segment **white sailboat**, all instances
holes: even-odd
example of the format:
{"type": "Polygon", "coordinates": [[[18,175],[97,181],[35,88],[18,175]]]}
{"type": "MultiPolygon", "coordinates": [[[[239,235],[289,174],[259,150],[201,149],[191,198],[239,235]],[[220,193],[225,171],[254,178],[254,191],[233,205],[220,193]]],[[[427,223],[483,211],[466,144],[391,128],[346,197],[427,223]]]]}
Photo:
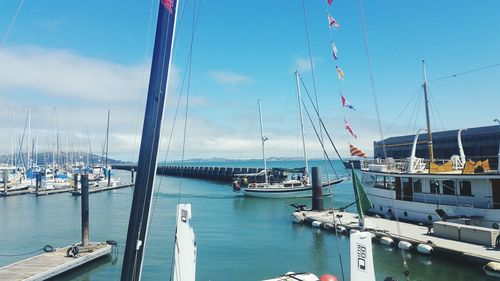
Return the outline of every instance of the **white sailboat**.
{"type": "MultiPolygon", "coordinates": [[[[245,174],[237,175],[242,179],[237,182],[233,183],[233,187],[242,185],[243,192],[245,196],[263,198],[287,198],[310,197],[312,196],[312,184],[309,178],[309,169],[307,153],[305,142],[305,138],[301,96],[298,72],[295,72],[297,87],[297,94],[299,110],[301,130],[302,144],[305,167],[304,172],[300,178],[294,179],[290,179],[280,182],[276,182],[270,183],[268,177],[267,166],[265,152],[265,141],[268,139],[264,135],[262,115],[261,100],[258,100],[259,106],[259,111],[261,135],[262,150],[264,165],[264,170],[260,172],[264,175],[265,182],[261,183],[250,183],[246,180],[249,175],[245,174]]],[[[326,196],[332,195],[333,191],[329,186],[342,182],[342,179],[336,179],[322,185],[322,194],[326,196]]]]}

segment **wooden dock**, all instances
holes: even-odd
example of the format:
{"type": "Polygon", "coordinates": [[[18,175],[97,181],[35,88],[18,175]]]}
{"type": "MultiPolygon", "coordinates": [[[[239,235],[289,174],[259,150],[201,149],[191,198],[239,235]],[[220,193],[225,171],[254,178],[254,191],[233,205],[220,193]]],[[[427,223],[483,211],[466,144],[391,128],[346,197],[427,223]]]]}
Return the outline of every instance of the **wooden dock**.
{"type": "Polygon", "coordinates": [[[31,191],[27,189],[26,190],[10,191],[6,192],[8,193],[2,192],[0,192],[0,197],[5,197],[21,195],[29,194],[33,191],[31,191]]]}
{"type": "MultiPolygon", "coordinates": [[[[392,238],[397,246],[398,241],[406,241],[412,243],[414,248],[419,244],[427,244],[431,246],[436,254],[451,255],[457,258],[484,264],[492,261],[496,262],[500,262],[500,249],[488,246],[475,244],[438,237],[432,234],[428,227],[402,222],[397,223],[396,221],[374,217],[365,217],[365,224],[368,230],[376,235],[378,239],[385,236],[392,238]]],[[[303,223],[310,224],[314,221],[321,222],[321,226],[326,229],[332,230],[333,222],[333,214],[331,210],[323,211],[301,211],[304,217],[303,223]]],[[[345,232],[349,233],[350,229],[355,229],[359,228],[358,221],[358,215],[349,212],[341,211],[335,211],[336,221],[337,225],[343,226],[348,230],[345,232]]]]}
{"type": "MultiPolygon", "coordinates": [[[[105,187],[89,187],[89,193],[95,193],[107,191],[111,190],[124,188],[134,186],[134,183],[124,183],[126,184],[121,184],[113,186],[105,187]]],[[[76,190],[72,190],[71,193],[72,195],[77,196],[81,196],[81,192],[80,190],[74,191],[76,190]]]]}
{"type": "Polygon", "coordinates": [[[40,190],[37,192],[33,192],[36,196],[51,195],[53,194],[64,193],[71,191],[71,188],[69,187],[65,188],[62,188],[46,190],[40,190]]]}
{"type": "Polygon", "coordinates": [[[81,252],[75,257],[67,257],[66,252],[71,246],[64,247],[52,252],[46,253],[23,260],[0,268],[0,280],[4,281],[27,280],[33,281],[38,280],[45,280],[76,268],[99,258],[109,255],[112,249],[112,246],[106,243],[92,243],[89,251],[81,252]]]}

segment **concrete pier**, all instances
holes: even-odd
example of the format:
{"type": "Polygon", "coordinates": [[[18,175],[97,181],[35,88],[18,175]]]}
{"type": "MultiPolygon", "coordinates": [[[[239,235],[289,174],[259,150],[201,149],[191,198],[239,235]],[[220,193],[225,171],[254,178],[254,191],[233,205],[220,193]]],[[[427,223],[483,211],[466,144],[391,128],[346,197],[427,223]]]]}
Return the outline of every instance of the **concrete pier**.
{"type": "MultiPolygon", "coordinates": [[[[500,250],[490,246],[469,243],[435,236],[427,226],[423,226],[374,217],[365,217],[365,225],[368,231],[372,232],[378,240],[383,237],[388,237],[394,239],[396,246],[399,241],[405,241],[410,242],[415,249],[418,244],[425,244],[429,245],[433,248],[434,254],[441,255],[452,256],[457,258],[484,264],[492,261],[496,262],[500,262],[500,250]]],[[[333,217],[336,217],[337,230],[340,230],[339,225],[346,228],[345,234],[349,233],[351,229],[358,229],[358,215],[350,212],[336,210],[333,213],[331,209],[322,211],[300,211],[303,218],[302,222],[311,225],[315,221],[324,229],[328,231],[334,231],[333,217]]]]}

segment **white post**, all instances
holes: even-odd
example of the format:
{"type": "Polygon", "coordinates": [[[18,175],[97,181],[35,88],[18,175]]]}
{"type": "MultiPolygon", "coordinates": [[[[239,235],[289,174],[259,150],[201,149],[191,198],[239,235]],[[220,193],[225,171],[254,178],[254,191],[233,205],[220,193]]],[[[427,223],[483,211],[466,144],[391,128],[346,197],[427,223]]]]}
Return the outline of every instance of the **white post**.
{"type": "Polygon", "coordinates": [[[295,73],[296,77],[297,91],[298,102],[299,110],[300,117],[301,131],[303,146],[303,151],[305,164],[305,168],[304,177],[308,183],[308,170],[309,172],[308,163],[307,154],[306,150],[305,137],[303,120],[302,103],[301,95],[300,91],[299,74],[297,70],[295,73]]]}
{"type": "Polygon", "coordinates": [[[265,177],[265,183],[268,184],[267,166],[265,152],[265,141],[268,139],[264,137],[263,126],[262,112],[261,103],[261,99],[258,99],[259,109],[260,126],[261,134],[262,152],[264,165],[265,177]]]}

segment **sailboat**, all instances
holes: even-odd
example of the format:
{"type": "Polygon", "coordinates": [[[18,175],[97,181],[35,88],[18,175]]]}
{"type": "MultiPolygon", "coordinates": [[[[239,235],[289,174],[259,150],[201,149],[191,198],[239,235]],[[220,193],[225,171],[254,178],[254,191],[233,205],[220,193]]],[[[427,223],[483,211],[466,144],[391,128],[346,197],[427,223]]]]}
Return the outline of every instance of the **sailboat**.
{"type": "MultiPolygon", "coordinates": [[[[305,167],[303,174],[294,179],[293,178],[278,182],[269,182],[265,151],[265,141],[268,139],[264,136],[262,116],[262,110],[261,99],[258,100],[259,106],[260,127],[261,133],[262,152],[264,165],[264,170],[259,173],[264,175],[264,182],[260,183],[256,182],[252,183],[248,183],[248,177],[253,175],[247,174],[240,174],[238,179],[233,183],[233,187],[236,190],[243,189],[244,196],[263,198],[287,198],[312,197],[312,184],[310,181],[308,173],[309,169],[305,140],[303,116],[302,105],[302,100],[300,92],[299,76],[298,72],[295,72],[297,87],[297,94],[300,118],[302,143],[305,167]]],[[[337,184],[343,181],[343,179],[336,179],[322,184],[322,194],[326,196],[332,195],[332,188],[329,186],[337,184]]]]}
{"type": "MultiPolygon", "coordinates": [[[[157,165],[158,146],[161,134],[162,120],[170,69],[172,48],[174,39],[175,26],[178,4],[178,0],[160,0],[159,8],[149,86],[137,170],[137,175],[134,190],[133,199],[128,228],[121,277],[121,281],[137,280],[141,279],[142,268],[150,219],[150,210],[157,165]]],[[[177,206],[177,229],[175,239],[174,272],[174,280],[195,281],[196,251],[196,245],[190,222],[191,216],[191,208],[189,204],[177,206]]]]}

